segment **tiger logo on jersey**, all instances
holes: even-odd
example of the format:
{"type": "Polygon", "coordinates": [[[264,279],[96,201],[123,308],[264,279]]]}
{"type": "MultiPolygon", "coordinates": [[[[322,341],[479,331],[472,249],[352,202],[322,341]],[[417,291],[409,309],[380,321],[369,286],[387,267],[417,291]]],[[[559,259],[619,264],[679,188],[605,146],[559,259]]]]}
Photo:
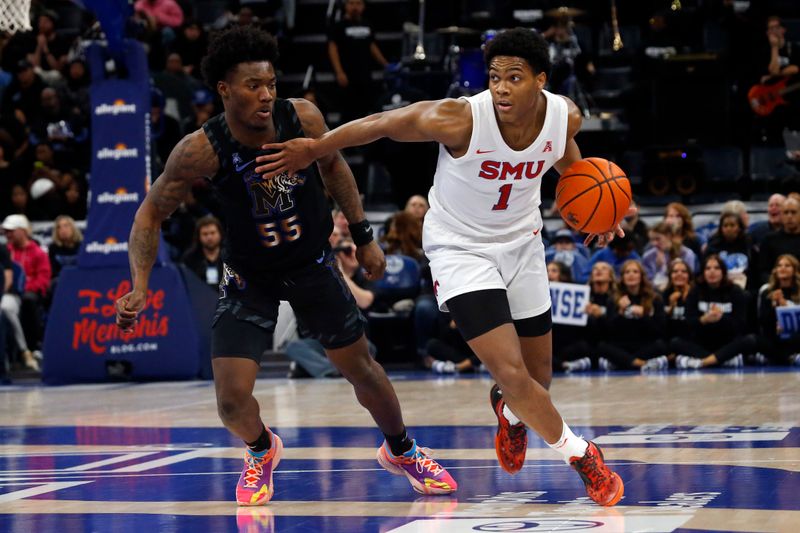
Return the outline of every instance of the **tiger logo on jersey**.
{"type": "Polygon", "coordinates": [[[255,217],[271,216],[285,212],[294,207],[294,190],[305,184],[306,178],[298,174],[290,176],[285,172],[276,176],[265,179],[254,173],[252,178],[246,180],[252,202],[252,212],[255,217]]]}

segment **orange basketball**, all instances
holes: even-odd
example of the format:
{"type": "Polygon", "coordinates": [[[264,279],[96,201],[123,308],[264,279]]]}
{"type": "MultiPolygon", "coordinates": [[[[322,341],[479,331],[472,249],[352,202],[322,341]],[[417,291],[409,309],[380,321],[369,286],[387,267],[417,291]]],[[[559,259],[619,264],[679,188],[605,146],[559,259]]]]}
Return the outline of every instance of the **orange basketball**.
{"type": "Polygon", "coordinates": [[[570,165],[560,177],[556,188],[555,199],[556,205],[562,217],[571,228],[586,233],[602,233],[610,231],[624,218],[632,198],[630,183],[625,174],[616,164],[605,159],[592,157],[577,161],[570,165]]]}

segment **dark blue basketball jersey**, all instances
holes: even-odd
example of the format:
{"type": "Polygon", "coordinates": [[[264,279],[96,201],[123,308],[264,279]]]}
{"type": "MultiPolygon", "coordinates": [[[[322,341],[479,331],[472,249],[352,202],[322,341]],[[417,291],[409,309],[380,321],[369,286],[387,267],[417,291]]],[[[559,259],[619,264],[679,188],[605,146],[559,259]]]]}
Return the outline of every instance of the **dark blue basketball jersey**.
{"type": "MultiPolygon", "coordinates": [[[[256,157],[269,152],[241,145],[232,135],[222,113],[208,120],[202,127],[219,159],[220,169],[210,180],[221,198],[225,229],[223,256],[224,262],[246,277],[269,278],[277,271],[285,271],[318,259],[327,245],[333,226],[331,213],[320,174],[315,163],[293,175],[282,174],[268,180],[254,172],[256,157]]],[[[292,102],[279,98],[274,103],[273,118],[276,130],[276,143],[305,136],[292,102]]]]}

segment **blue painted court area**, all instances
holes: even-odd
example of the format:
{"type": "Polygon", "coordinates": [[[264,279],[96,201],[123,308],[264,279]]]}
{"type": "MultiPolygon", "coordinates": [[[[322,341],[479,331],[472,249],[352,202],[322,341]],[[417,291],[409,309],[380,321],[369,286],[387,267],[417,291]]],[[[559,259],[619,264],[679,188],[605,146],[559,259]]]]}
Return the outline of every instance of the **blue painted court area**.
{"type": "MultiPolygon", "coordinates": [[[[375,461],[375,450],[383,438],[370,424],[354,426],[277,424],[274,428],[287,448],[274,478],[275,496],[266,507],[238,508],[234,501],[234,489],[242,467],[242,443],[217,423],[212,388],[207,384],[122,385],[103,388],[17,388],[1,398],[30,397],[42,404],[77,395],[114,401],[123,393],[142,400],[140,411],[115,405],[107,419],[104,409],[89,409],[74,418],[51,417],[57,423],[16,425],[8,416],[0,429],[0,532],[188,532],[454,533],[488,531],[585,531],[600,532],[795,531],[788,525],[800,523],[800,431],[796,387],[798,373],[754,373],[742,381],[729,373],[710,374],[688,382],[645,376],[567,378],[556,384],[560,391],[572,386],[577,396],[587,386],[597,387],[602,404],[589,395],[575,404],[595,408],[602,421],[627,420],[635,424],[574,424],[573,430],[601,445],[608,463],[625,480],[625,496],[615,508],[600,508],[587,499],[581,479],[533,433],[529,439],[529,456],[523,469],[514,477],[501,470],[494,455],[493,425],[410,425],[409,430],[460,482],[456,494],[440,497],[415,494],[404,477],[389,475],[375,461]],[[203,419],[193,426],[194,417],[179,418],[150,395],[179,395],[203,419]],[[647,405],[630,404],[629,392],[635,385],[658,400],[647,405]],[[685,416],[682,409],[702,400],[705,410],[685,416]],[[629,411],[605,413],[615,401],[629,411]],[[159,415],[163,428],[141,423],[159,415]],[[620,398],[608,401],[606,390],[621,390],[620,398]],[[668,424],[665,420],[697,420],[695,424],[668,424]],[[738,397],[741,384],[751,387],[750,392],[738,397]],[[651,406],[663,404],[664,412],[653,414],[651,406]],[[64,423],[86,418],[86,426],[64,423]],[[133,425],[114,424],[117,419],[133,421],[133,425]],[[670,402],[677,389],[684,397],[670,402]]],[[[469,413],[461,421],[489,421],[483,412],[486,382],[470,380],[436,381],[443,398],[456,393],[469,413]]],[[[349,409],[352,391],[346,383],[322,385],[309,381],[302,386],[278,380],[260,384],[265,389],[283,388],[275,396],[337,393],[336,408],[349,409]]],[[[432,382],[408,376],[406,394],[432,382]]],[[[425,413],[409,415],[425,421],[425,413]]],[[[31,421],[40,414],[30,410],[31,421]]]]}

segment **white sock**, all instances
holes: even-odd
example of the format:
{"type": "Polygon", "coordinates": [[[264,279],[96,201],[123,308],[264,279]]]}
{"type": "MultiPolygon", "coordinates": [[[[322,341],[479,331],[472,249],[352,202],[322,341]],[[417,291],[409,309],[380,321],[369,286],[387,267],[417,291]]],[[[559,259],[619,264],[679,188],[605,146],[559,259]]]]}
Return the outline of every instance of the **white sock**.
{"type": "Polygon", "coordinates": [[[548,446],[562,455],[567,463],[573,457],[579,458],[584,456],[588,447],[588,443],[581,437],[575,435],[562,419],[563,428],[561,436],[558,441],[552,444],[548,443],[548,446]]]}
{"type": "Polygon", "coordinates": [[[521,422],[514,414],[509,408],[507,404],[505,404],[503,410],[503,415],[509,422],[512,426],[520,423],[521,422]]]}

